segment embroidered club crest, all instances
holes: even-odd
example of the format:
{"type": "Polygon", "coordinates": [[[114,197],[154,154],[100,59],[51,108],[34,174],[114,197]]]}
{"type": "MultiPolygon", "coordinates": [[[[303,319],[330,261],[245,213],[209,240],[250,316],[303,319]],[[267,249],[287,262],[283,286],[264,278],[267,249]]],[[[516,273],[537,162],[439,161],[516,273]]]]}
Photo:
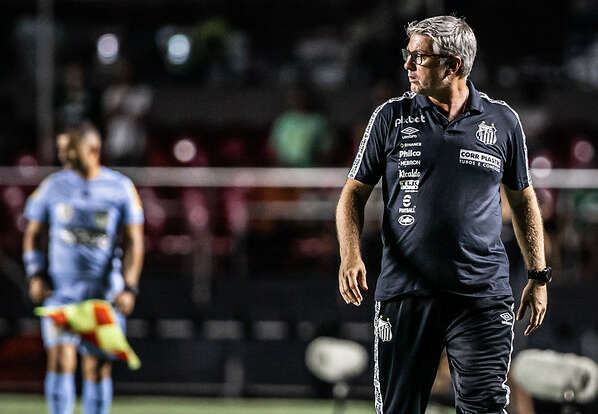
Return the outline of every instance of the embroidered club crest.
{"type": "Polygon", "coordinates": [[[380,339],[384,342],[390,342],[392,339],[392,329],[391,324],[388,317],[385,321],[381,315],[380,317],[377,324],[377,326],[376,333],[379,339],[380,339]]]}
{"type": "Polygon", "coordinates": [[[59,220],[64,223],[67,223],[71,221],[74,215],[74,208],[67,204],[61,203],[56,206],[56,214],[59,220]]]}
{"type": "Polygon", "coordinates": [[[497,129],[492,122],[491,125],[487,125],[485,121],[481,121],[483,122],[478,125],[478,129],[476,133],[476,136],[478,140],[487,145],[494,145],[497,140],[496,133],[497,129]]]}

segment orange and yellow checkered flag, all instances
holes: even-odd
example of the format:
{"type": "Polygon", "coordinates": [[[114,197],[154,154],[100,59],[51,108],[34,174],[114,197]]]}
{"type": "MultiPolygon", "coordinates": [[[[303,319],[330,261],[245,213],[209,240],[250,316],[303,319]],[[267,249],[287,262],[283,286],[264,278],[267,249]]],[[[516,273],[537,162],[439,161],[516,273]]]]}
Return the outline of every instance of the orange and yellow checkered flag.
{"type": "Polygon", "coordinates": [[[113,308],[107,301],[94,299],[72,304],[57,306],[36,307],[34,311],[37,316],[51,318],[57,327],[79,334],[82,339],[96,346],[110,355],[127,363],[130,369],[137,370],[141,365],[140,360],[129,345],[123,332],[116,321],[113,308]]]}

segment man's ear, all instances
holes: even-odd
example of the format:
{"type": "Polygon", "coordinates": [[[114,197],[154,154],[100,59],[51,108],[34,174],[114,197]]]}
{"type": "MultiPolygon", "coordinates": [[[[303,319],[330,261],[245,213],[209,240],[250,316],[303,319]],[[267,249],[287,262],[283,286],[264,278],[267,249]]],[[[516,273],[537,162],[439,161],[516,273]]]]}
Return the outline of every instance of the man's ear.
{"type": "Polygon", "coordinates": [[[457,56],[449,56],[446,63],[450,74],[457,74],[461,68],[463,64],[463,61],[461,57],[457,56]]]}

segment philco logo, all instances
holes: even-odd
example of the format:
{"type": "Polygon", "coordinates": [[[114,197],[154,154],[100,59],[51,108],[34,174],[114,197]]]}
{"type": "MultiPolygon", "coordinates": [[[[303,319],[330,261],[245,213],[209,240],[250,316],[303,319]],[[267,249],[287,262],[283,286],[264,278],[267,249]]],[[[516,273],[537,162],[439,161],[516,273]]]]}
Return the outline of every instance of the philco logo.
{"type": "Polygon", "coordinates": [[[419,180],[409,179],[407,180],[403,180],[399,181],[400,187],[400,189],[406,192],[418,192],[419,186],[419,180]]]}
{"type": "Polygon", "coordinates": [[[411,215],[406,214],[399,217],[398,222],[400,225],[405,226],[409,226],[413,224],[415,220],[413,216],[411,215]]]}
{"type": "Polygon", "coordinates": [[[399,158],[405,158],[416,157],[421,155],[421,151],[409,149],[410,150],[400,150],[399,153],[399,158]]]}
{"type": "Polygon", "coordinates": [[[418,169],[412,168],[412,169],[408,171],[402,170],[399,171],[399,178],[419,178],[421,175],[420,171],[418,169]]]}
{"type": "MultiPolygon", "coordinates": [[[[413,117],[410,115],[406,118],[401,116],[401,117],[396,119],[395,122],[395,127],[399,127],[398,126],[403,124],[420,123],[425,123],[427,122],[425,117],[422,113],[422,115],[413,117]]],[[[413,133],[408,133],[410,134],[414,133],[412,132],[413,133]]]]}
{"type": "Polygon", "coordinates": [[[404,195],[402,202],[403,206],[404,207],[410,207],[412,202],[412,196],[408,194],[404,195]]]}

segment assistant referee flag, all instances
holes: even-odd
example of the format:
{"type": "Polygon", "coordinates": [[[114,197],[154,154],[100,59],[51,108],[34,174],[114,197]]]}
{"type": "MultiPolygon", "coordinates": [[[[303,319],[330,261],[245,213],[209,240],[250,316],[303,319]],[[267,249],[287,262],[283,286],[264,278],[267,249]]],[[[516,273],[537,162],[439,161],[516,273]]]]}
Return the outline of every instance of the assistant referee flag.
{"type": "Polygon", "coordinates": [[[94,299],[66,305],[54,306],[36,307],[34,311],[37,316],[51,318],[57,327],[80,335],[82,339],[96,346],[103,351],[112,356],[127,363],[130,369],[137,370],[141,365],[140,360],[129,345],[123,332],[116,322],[114,311],[111,305],[107,301],[94,299]]]}

